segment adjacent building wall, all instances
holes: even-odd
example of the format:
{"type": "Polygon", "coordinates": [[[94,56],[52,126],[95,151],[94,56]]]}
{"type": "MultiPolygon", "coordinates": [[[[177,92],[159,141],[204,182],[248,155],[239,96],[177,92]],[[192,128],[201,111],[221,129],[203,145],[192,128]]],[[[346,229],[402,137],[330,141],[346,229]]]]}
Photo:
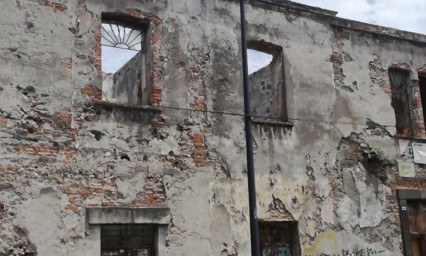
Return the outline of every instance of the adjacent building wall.
{"type": "Polygon", "coordinates": [[[251,110],[251,114],[255,116],[266,117],[272,117],[273,115],[272,111],[273,91],[273,73],[271,72],[271,68],[269,65],[253,73],[249,77],[251,110]]]}
{"type": "MultiPolygon", "coordinates": [[[[99,255],[99,227],[87,223],[86,209],[95,207],[168,208],[171,216],[166,235],[166,255],[249,255],[250,251],[243,117],[243,106],[240,51],[239,8],[236,2],[224,0],[206,1],[129,0],[125,1],[106,0],[48,1],[17,0],[4,2],[1,16],[0,135],[0,255],[99,255]],[[101,102],[102,74],[100,70],[100,28],[102,12],[118,12],[151,21],[152,29],[152,86],[149,91],[150,106],[131,106],[101,102]]],[[[425,36],[334,18],[335,13],[287,2],[271,0],[269,4],[249,4],[247,10],[249,39],[270,42],[283,48],[286,94],[286,111],[293,125],[260,123],[254,125],[255,162],[259,219],[266,221],[297,220],[302,255],[345,255],[356,252],[366,255],[402,255],[402,244],[396,193],[397,188],[426,188],[422,167],[416,165],[415,178],[405,178],[398,175],[397,162],[400,158],[387,71],[391,64],[424,71],[426,57],[425,36]],[[371,159],[368,153],[375,151],[379,157],[371,159]]]]}

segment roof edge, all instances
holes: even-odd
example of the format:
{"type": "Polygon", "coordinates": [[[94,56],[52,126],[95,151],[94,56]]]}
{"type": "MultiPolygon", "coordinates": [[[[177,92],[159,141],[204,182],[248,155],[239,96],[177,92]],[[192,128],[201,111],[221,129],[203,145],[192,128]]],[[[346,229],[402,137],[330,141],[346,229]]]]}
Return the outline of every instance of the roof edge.
{"type": "MultiPolygon", "coordinates": [[[[320,20],[329,22],[331,26],[335,26],[382,36],[413,42],[413,43],[426,44],[426,35],[418,33],[406,31],[388,27],[362,22],[339,17],[336,16],[338,12],[298,3],[287,0],[245,0],[246,3],[252,6],[261,8],[263,9],[286,13],[293,13],[320,20]]],[[[229,1],[238,2],[238,0],[227,0],[229,1]]]]}
{"type": "MultiPolygon", "coordinates": [[[[290,1],[291,0],[246,0],[247,5],[248,4],[268,10],[278,11],[283,12],[283,11],[297,13],[302,13],[308,16],[312,16],[318,19],[324,20],[328,20],[331,18],[336,16],[337,12],[312,6],[302,4],[290,1]]],[[[235,0],[233,1],[239,1],[235,0]]]]}
{"type": "Polygon", "coordinates": [[[358,31],[361,31],[373,34],[405,40],[417,43],[426,44],[426,35],[413,32],[406,31],[392,28],[363,22],[343,18],[335,17],[330,20],[330,25],[340,27],[346,28],[358,31]]]}

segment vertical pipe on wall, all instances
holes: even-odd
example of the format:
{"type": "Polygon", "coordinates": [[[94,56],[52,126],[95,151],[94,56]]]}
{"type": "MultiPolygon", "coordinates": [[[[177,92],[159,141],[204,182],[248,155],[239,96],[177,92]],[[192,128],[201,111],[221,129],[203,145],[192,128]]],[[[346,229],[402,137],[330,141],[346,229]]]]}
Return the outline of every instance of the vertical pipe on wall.
{"type": "Polygon", "coordinates": [[[245,120],[246,144],[247,168],[249,203],[250,225],[251,253],[252,256],[260,256],[259,240],[259,236],[257,219],[255,179],[254,169],[253,150],[253,141],[251,119],[251,115],[249,91],[249,82],[248,69],[247,52],[246,25],[244,0],[240,0],[241,26],[242,63],[243,73],[244,102],[245,120]]]}

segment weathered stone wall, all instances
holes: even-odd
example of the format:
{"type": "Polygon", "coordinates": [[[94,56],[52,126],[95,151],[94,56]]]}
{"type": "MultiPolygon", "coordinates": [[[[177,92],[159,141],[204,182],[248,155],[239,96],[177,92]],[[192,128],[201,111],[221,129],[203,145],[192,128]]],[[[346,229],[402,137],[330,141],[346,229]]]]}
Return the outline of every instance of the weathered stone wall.
{"type": "Polygon", "coordinates": [[[273,86],[273,75],[271,71],[271,67],[269,65],[255,72],[249,76],[250,80],[249,84],[250,86],[250,94],[251,110],[251,114],[255,116],[266,117],[271,117],[272,115],[273,86]]]}
{"type": "MultiPolygon", "coordinates": [[[[99,255],[99,229],[86,225],[86,207],[170,207],[171,221],[167,230],[167,254],[172,255],[250,255],[243,118],[225,113],[242,114],[239,14],[238,4],[231,1],[104,0],[44,1],[17,0],[2,2],[0,49],[0,134],[1,138],[0,183],[0,255],[99,255]],[[151,106],[128,106],[101,102],[100,25],[102,12],[116,12],[149,20],[152,25],[152,87],[149,91],[151,106]]],[[[426,39],[421,36],[338,20],[327,12],[318,14],[318,9],[297,12],[284,8],[264,8],[247,5],[249,39],[270,42],[283,48],[288,115],[294,126],[259,124],[254,125],[258,215],[261,220],[298,220],[302,255],[336,254],[359,249],[380,255],[401,255],[402,248],[396,194],[397,187],[426,188],[423,170],[417,166],[415,178],[401,178],[397,171],[398,149],[387,68],[395,64],[407,64],[411,70],[425,67],[426,39]],[[372,163],[364,153],[375,148],[383,152],[383,160],[372,163]]]]}

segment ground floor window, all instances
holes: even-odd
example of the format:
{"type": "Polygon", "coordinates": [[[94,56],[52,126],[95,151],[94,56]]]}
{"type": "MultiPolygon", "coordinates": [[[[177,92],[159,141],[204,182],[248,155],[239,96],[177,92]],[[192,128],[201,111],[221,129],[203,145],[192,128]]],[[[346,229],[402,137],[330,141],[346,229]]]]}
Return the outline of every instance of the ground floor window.
{"type": "Polygon", "coordinates": [[[148,224],[121,224],[117,225],[101,225],[101,256],[155,256],[155,244],[156,226],[148,224]]]}
{"type": "Polygon", "coordinates": [[[300,247],[298,233],[298,225],[296,221],[275,221],[267,222],[261,221],[258,223],[259,227],[259,235],[261,255],[264,256],[300,256],[300,247]]]}

